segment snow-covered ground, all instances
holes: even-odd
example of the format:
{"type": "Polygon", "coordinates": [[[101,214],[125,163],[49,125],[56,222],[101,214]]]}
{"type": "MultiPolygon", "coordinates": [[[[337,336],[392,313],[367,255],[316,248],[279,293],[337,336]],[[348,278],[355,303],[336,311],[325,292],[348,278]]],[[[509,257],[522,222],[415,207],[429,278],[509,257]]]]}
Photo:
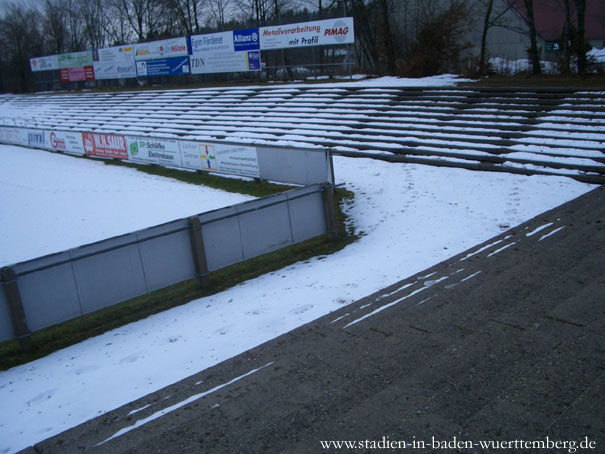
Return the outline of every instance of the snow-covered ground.
{"type": "MultiPolygon", "coordinates": [[[[593,187],[564,177],[524,176],[412,165],[389,164],[381,161],[336,157],[335,179],[356,194],[354,203],[346,208],[358,232],[365,232],[360,240],[332,256],[312,259],[260,277],[213,296],[204,298],[109,332],[30,363],[0,373],[0,454],[15,452],[225,360],[461,252],[547,210],[589,191],[593,187]]],[[[206,190],[129,170],[45,152],[0,146],[0,184],[11,193],[8,199],[25,200],[29,209],[1,210],[3,232],[13,232],[9,243],[2,243],[0,257],[10,248],[10,263],[43,251],[62,249],[80,241],[90,241],[121,232],[125,225],[132,229],[186,215],[210,209],[210,199],[232,204],[242,197],[209,195],[206,190]],[[42,230],[45,235],[43,245],[30,245],[42,230]],[[53,175],[59,163],[69,170],[60,176],[53,175]],[[33,218],[39,230],[25,230],[33,218]]]]}
{"type": "Polygon", "coordinates": [[[0,213],[0,223],[2,230],[0,237],[0,267],[86,244],[155,225],[248,200],[252,197],[186,184],[180,184],[168,179],[138,172],[132,169],[106,165],[102,162],[75,158],[70,156],[13,146],[0,145],[0,189],[3,201],[0,213]]]}

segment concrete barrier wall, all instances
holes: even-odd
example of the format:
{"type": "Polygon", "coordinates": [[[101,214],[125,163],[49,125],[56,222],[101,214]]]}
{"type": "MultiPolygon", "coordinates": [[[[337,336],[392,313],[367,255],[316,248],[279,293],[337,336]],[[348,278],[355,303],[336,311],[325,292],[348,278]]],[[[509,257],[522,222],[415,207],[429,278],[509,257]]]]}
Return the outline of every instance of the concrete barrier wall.
{"type": "Polygon", "coordinates": [[[290,184],[305,185],[328,182],[334,183],[331,153],[323,149],[314,149],[261,146],[257,147],[235,142],[203,141],[186,140],[175,138],[113,134],[77,131],[40,129],[34,127],[0,125],[0,143],[23,146],[92,157],[117,159],[142,164],[151,164],[248,177],[290,184]]]}
{"type": "Polygon", "coordinates": [[[205,274],[222,268],[329,232],[331,210],[326,210],[326,195],[331,195],[332,186],[317,184],[163,224],[36,259],[16,264],[3,269],[0,296],[0,341],[27,336],[31,332],[51,326],[195,277],[203,278],[205,274]],[[24,314],[23,326],[15,317],[15,305],[22,307],[24,314]],[[195,235],[201,235],[201,241],[196,244],[195,235]]]}

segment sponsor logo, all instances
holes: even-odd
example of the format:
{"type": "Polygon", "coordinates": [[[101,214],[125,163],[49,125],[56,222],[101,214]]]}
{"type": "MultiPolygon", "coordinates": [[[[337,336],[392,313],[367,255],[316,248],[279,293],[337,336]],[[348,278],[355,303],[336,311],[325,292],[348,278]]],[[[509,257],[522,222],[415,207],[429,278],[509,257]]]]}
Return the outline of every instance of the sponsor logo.
{"type": "Polygon", "coordinates": [[[130,146],[130,152],[133,157],[139,153],[139,150],[137,142],[133,142],[130,146]]]}
{"type": "Polygon", "coordinates": [[[148,149],[159,150],[165,150],[165,145],[164,145],[160,142],[147,142],[146,144],[148,149]]]}
{"type": "Polygon", "coordinates": [[[340,20],[336,20],[332,28],[326,28],[324,31],[324,36],[328,36],[333,37],[336,42],[342,42],[346,41],[348,35],[350,30],[344,21],[340,20]]]}
{"type": "Polygon", "coordinates": [[[83,140],[85,149],[87,154],[95,156],[112,157],[123,159],[128,159],[127,146],[124,136],[90,133],[83,133],[83,140]]]}
{"type": "Polygon", "coordinates": [[[50,135],[50,142],[53,149],[60,150],[65,150],[67,149],[65,140],[57,138],[56,134],[53,131],[50,135]]]}
{"type": "Polygon", "coordinates": [[[186,46],[182,45],[173,45],[170,50],[174,53],[178,52],[182,52],[186,51],[186,46]]]}
{"type": "Polygon", "coordinates": [[[28,133],[28,141],[29,145],[43,145],[44,143],[44,133],[42,132],[32,132],[28,133]]]}

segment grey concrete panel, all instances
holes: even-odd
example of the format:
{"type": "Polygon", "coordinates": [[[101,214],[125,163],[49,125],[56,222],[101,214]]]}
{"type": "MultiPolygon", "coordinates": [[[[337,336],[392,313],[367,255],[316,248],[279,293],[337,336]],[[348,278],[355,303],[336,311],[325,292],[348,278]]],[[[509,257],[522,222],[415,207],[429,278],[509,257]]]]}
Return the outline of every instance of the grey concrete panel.
{"type": "Polygon", "coordinates": [[[327,232],[322,196],[322,192],[312,192],[317,191],[317,187],[304,188],[311,194],[301,198],[296,198],[289,202],[290,217],[292,224],[293,243],[297,243],[321,235],[327,232]]]}
{"type": "MultiPolygon", "coordinates": [[[[287,202],[276,205],[270,205],[256,211],[244,211],[245,210],[251,207],[247,204],[238,206],[238,210],[243,211],[240,217],[240,221],[242,241],[245,259],[252,258],[281,248],[292,244],[292,237],[291,224],[287,202]]],[[[286,194],[280,194],[279,197],[273,198],[272,202],[276,202],[280,199],[285,200],[286,194]]]]}
{"type": "Polygon", "coordinates": [[[148,291],[153,291],[195,277],[195,269],[192,255],[188,224],[186,218],[136,232],[139,242],[139,247],[144,269],[148,291]]]}
{"type": "Polygon", "coordinates": [[[296,148],[257,147],[257,152],[261,178],[266,180],[287,182],[295,184],[306,185],[331,181],[331,169],[327,157],[327,153],[319,149],[315,150],[296,148]]]}
{"type": "Polygon", "coordinates": [[[239,221],[236,217],[221,219],[227,216],[235,214],[237,211],[235,207],[228,207],[228,208],[217,210],[200,215],[199,218],[202,225],[202,233],[208,268],[209,271],[214,271],[244,260],[243,250],[241,240],[239,221]]]}
{"type": "Polygon", "coordinates": [[[0,342],[3,342],[15,338],[15,333],[12,325],[10,308],[3,289],[3,285],[0,285],[0,342]]]}
{"type": "Polygon", "coordinates": [[[92,253],[99,252],[95,255],[80,259],[74,262],[74,267],[82,302],[83,313],[89,313],[146,293],[146,287],[141,258],[136,244],[117,248],[115,247],[136,241],[136,234],[129,234],[80,248],[76,251],[81,257],[92,253]],[[109,248],[116,248],[106,252],[100,252],[109,248]]]}
{"type": "MultiPolygon", "coordinates": [[[[71,264],[67,263],[48,268],[18,277],[18,283],[27,323],[31,332],[36,331],[70,319],[82,315],[77,286],[71,264]]],[[[61,254],[54,257],[61,258],[66,254],[61,254]]]]}
{"type": "Polygon", "coordinates": [[[148,291],[152,291],[166,287],[191,278],[195,277],[195,268],[191,251],[191,245],[188,231],[183,231],[140,243],[139,246],[148,288],[148,291]]]}

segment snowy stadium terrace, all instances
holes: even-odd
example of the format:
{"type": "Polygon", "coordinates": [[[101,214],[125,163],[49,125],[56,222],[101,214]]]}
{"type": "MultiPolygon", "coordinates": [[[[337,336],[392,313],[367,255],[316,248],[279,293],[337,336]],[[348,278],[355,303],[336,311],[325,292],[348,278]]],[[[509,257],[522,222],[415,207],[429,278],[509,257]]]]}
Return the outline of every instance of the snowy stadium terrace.
{"type": "Polygon", "coordinates": [[[528,174],[565,175],[588,182],[603,182],[605,160],[605,92],[568,89],[478,89],[471,87],[443,87],[457,82],[455,78],[445,76],[414,80],[384,78],[369,81],[329,84],[297,85],[108,93],[58,94],[0,97],[0,124],[77,131],[88,131],[198,140],[223,140],[245,144],[263,144],[293,147],[321,147],[346,156],[363,156],[392,161],[528,174]]]}
{"type": "MultiPolygon", "coordinates": [[[[15,452],[211,367],[326,314],[348,307],[351,303],[462,252],[596,187],[566,176],[592,179],[601,175],[605,129],[597,92],[585,96],[581,112],[558,102],[547,109],[505,109],[470,103],[447,106],[428,99],[399,103],[401,88],[382,80],[377,87],[358,84],[166,91],[116,94],[40,95],[33,97],[0,97],[0,116],[7,123],[71,130],[117,132],[163,137],[184,137],[299,146],[329,146],[340,154],[355,155],[358,159],[335,156],[335,180],[356,194],[355,201],[345,209],[357,231],[365,234],[354,244],[333,255],[299,263],[228,290],[107,333],[34,362],[0,373],[0,397],[5,411],[0,419],[0,453],[15,452]],[[554,176],[511,174],[533,172],[558,174],[554,176]],[[495,170],[501,173],[469,171],[463,168],[495,170]],[[408,163],[401,166],[382,161],[391,159],[408,163]]],[[[70,209],[80,231],[94,232],[97,222],[84,223],[96,206],[96,215],[129,230],[139,227],[122,226],[130,217],[143,217],[150,222],[160,222],[150,215],[181,201],[192,204],[191,213],[200,211],[199,204],[219,197],[185,188],[186,199],[175,181],[155,189],[164,199],[137,196],[160,183],[130,169],[114,169],[95,162],[47,152],[0,145],[3,158],[18,165],[0,168],[0,180],[15,194],[6,200],[46,197],[31,218],[15,217],[16,207],[4,207],[3,229],[17,234],[4,246],[19,249],[19,241],[28,238],[22,228],[34,224],[38,234],[50,247],[65,226],[62,222],[70,209]],[[129,212],[125,195],[132,195],[131,204],[139,209],[134,216],[114,215],[129,212]],[[35,162],[33,175],[24,173],[25,161],[35,162]],[[90,195],[101,195],[91,203],[90,195]]],[[[543,221],[530,232],[536,240],[560,236],[562,225],[543,221]]],[[[496,256],[512,249],[515,239],[509,238],[473,252],[496,256]]],[[[156,406],[133,408],[141,418],[157,410],[156,406]]],[[[424,88],[415,94],[445,94],[443,89],[424,88]]],[[[448,88],[455,99],[473,90],[448,88]]],[[[437,78],[423,83],[438,86],[451,81],[437,78]]],[[[457,275],[473,282],[476,271],[457,275]]]]}

